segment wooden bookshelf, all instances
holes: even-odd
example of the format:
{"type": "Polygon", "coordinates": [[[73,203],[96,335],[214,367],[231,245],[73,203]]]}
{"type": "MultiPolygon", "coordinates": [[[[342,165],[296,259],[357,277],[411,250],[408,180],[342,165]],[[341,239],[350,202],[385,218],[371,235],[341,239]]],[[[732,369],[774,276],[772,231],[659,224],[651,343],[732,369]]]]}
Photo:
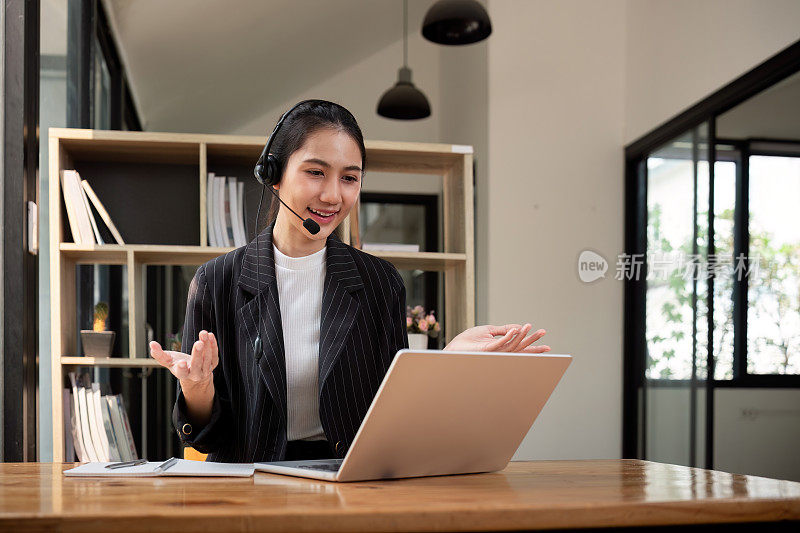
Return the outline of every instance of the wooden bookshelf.
{"type": "MultiPolygon", "coordinates": [[[[50,128],[49,133],[49,183],[52,374],[53,461],[63,461],[64,435],[62,396],[65,374],[74,366],[141,368],[160,366],[149,357],[145,335],[144,278],[146,265],[200,265],[233,249],[207,246],[206,180],[208,171],[255,182],[251,171],[266,141],[264,137],[50,128]],[[127,265],[129,354],[125,357],[96,358],[77,355],[77,343],[75,267],[79,264],[104,264],[127,265]],[[60,174],[65,169],[77,169],[96,191],[128,244],[79,245],[69,241],[68,222],[64,216],[60,174]],[[151,235],[159,235],[160,242],[152,242],[151,235]],[[175,199],[166,206],[161,198],[175,199]],[[158,227],[151,219],[158,214],[158,227]]],[[[460,145],[365,140],[369,170],[442,176],[443,242],[442,252],[368,252],[391,262],[398,268],[443,272],[444,284],[443,328],[445,343],[474,324],[474,291],[472,147],[460,145]]],[[[343,223],[346,243],[351,243],[349,216],[343,223]]]]}

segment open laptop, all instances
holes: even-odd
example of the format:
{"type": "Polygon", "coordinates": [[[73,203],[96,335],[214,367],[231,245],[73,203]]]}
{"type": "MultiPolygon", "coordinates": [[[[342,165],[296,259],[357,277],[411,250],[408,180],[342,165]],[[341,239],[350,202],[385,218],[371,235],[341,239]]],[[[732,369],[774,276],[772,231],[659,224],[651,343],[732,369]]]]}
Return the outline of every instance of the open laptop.
{"type": "Polygon", "coordinates": [[[498,471],[506,467],[571,362],[571,355],[491,352],[467,352],[401,349],[397,352],[344,459],[302,460],[255,463],[255,469],[266,472],[341,482],[498,471]]]}

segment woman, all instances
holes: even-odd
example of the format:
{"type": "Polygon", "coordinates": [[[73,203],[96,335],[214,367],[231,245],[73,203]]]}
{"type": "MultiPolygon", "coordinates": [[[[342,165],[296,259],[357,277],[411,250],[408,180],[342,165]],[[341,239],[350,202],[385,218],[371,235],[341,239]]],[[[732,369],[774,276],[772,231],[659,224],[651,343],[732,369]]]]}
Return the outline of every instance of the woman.
{"type": "MultiPolygon", "coordinates": [[[[302,101],[275,131],[270,152],[278,158],[280,181],[273,186],[282,200],[303,217],[311,217],[320,225],[320,232],[311,235],[297,216],[280,206],[276,219],[250,243],[201,265],[190,284],[181,351],[164,351],[156,341],[150,342],[151,356],[179,379],[178,394],[172,418],[182,442],[208,454],[209,461],[252,462],[339,457],[345,455],[397,350],[409,347],[406,328],[406,292],[402,279],[393,264],[343,243],[333,231],[348,215],[358,197],[364,176],[366,153],[360,128],[350,112],[335,103],[319,100],[302,101]]],[[[531,324],[477,327],[461,332],[444,350],[545,352],[550,347],[530,345],[545,333],[541,329],[526,339],[531,324]]]]}

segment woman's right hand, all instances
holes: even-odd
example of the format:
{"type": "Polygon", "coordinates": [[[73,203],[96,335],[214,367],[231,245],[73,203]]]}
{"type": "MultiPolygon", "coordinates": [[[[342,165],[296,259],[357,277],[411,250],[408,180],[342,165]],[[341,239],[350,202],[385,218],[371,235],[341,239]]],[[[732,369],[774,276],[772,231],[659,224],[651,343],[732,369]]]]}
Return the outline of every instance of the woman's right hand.
{"type": "Polygon", "coordinates": [[[197,386],[207,386],[213,383],[213,371],[219,362],[217,341],[214,334],[202,329],[199,334],[199,339],[193,343],[191,356],[178,351],[163,350],[160,344],[156,341],[150,341],[150,354],[159,364],[168,369],[174,376],[180,380],[182,388],[197,386]]]}

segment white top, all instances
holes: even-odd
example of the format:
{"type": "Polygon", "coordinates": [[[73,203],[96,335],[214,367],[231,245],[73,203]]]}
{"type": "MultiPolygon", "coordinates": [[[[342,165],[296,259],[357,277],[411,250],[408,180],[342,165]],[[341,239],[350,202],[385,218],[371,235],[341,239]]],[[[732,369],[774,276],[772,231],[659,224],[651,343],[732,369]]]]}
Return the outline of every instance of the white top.
{"type": "Polygon", "coordinates": [[[287,440],[322,440],[326,438],[319,419],[318,368],[322,297],[326,272],[326,247],[319,251],[303,257],[290,257],[280,252],[273,243],[273,251],[283,333],[287,383],[287,415],[288,419],[287,440]]]}

